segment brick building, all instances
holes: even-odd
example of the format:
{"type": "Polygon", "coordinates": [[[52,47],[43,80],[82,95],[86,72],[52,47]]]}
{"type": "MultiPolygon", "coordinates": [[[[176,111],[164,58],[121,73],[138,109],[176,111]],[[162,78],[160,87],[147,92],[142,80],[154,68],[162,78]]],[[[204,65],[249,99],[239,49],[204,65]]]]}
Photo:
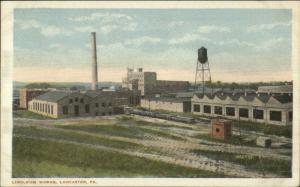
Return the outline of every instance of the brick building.
{"type": "Polygon", "coordinates": [[[28,107],[28,102],[32,100],[34,98],[38,96],[47,92],[47,90],[35,89],[29,89],[23,88],[25,89],[20,89],[19,93],[20,101],[19,100],[20,104],[20,108],[27,109],[28,107]]]}

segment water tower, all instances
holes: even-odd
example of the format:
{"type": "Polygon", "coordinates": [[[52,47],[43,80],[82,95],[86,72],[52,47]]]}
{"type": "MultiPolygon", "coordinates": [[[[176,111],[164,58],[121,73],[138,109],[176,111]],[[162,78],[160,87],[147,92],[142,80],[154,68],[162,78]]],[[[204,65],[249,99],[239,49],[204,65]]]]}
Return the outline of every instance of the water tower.
{"type": "Polygon", "coordinates": [[[195,92],[201,89],[202,89],[202,93],[204,94],[205,90],[205,82],[211,82],[210,68],[209,65],[207,53],[207,49],[204,47],[202,47],[198,49],[198,56],[196,69],[195,82],[195,86],[194,90],[195,92]]]}

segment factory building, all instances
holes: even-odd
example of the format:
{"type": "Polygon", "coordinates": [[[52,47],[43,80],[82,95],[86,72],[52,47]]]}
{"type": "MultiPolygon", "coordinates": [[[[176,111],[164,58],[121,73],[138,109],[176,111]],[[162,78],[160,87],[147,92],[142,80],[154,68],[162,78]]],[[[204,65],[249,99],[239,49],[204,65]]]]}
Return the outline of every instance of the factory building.
{"type": "Polygon", "coordinates": [[[130,90],[137,90],[141,91],[141,96],[147,96],[147,97],[156,95],[157,94],[164,94],[174,92],[178,92],[187,91],[189,87],[189,82],[187,81],[173,81],[161,80],[157,80],[157,76],[156,72],[144,72],[142,68],[138,68],[137,71],[132,70],[134,69],[127,68],[127,75],[122,81],[122,86],[123,88],[127,88],[130,90]]]}
{"type": "Polygon", "coordinates": [[[280,125],[288,125],[292,124],[293,117],[292,102],[292,98],[289,94],[277,95],[263,94],[265,93],[255,94],[248,93],[242,94],[232,94],[218,93],[216,94],[194,94],[191,100],[192,110],[191,108],[192,113],[206,116],[217,117],[226,117],[226,118],[264,123],[280,125]]]}
{"type": "Polygon", "coordinates": [[[293,85],[281,85],[277,86],[262,86],[258,87],[258,88],[257,92],[260,93],[277,94],[292,94],[293,92],[293,85]]]}
{"type": "Polygon", "coordinates": [[[98,90],[96,91],[79,92],[65,91],[51,91],[38,96],[29,102],[29,111],[30,111],[46,116],[54,118],[84,117],[93,116],[102,116],[118,114],[123,113],[123,106],[134,106],[139,104],[139,92],[127,91],[104,91],[98,90]]]}
{"type": "Polygon", "coordinates": [[[141,107],[151,110],[164,110],[174,112],[191,112],[191,100],[187,98],[161,98],[157,97],[159,98],[145,98],[141,99],[141,107]]]}
{"type": "Polygon", "coordinates": [[[47,90],[35,89],[29,89],[23,88],[25,89],[20,89],[19,94],[20,99],[19,104],[20,108],[27,109],[28,107],[28,102],[32,100],[33,98],[46,92],[47,92],[47,90]]]}

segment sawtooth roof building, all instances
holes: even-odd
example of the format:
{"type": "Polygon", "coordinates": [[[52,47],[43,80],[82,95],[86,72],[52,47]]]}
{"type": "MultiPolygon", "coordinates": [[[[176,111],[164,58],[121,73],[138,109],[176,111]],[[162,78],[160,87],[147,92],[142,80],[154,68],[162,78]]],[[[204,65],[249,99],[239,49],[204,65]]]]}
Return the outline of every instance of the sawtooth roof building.
{"type": "Polygon", "coordinates": [[[264,93],[239,93],[235,94],[217,93],[215,94],[194,94],[191,100],[192,110],[191,108],[192,113],[206,116],[217,117],[223,117],[227,118],[240,120],[251,121],[262,123],[274,124],[281,125],[288,125],[292,124],[293,114],[293,103],[291,94],[279,94],[275,95],[264,93]]]}

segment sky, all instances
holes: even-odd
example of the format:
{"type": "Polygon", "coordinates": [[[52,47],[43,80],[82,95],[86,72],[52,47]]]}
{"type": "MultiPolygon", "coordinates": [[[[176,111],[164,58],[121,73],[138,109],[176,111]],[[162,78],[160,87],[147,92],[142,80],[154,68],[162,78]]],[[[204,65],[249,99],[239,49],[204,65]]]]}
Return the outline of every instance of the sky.
{"type": "Polygon", "coordinates": [[[14,80],[26,82],[91,82],[91,32],[97,32],[98,77],[99,81],[107,81],[120,82],[125,75],[127,67],[136,68],[141,67],[146,71],[156,71],[159,80],[181,80],[194,81],[197,58],[197,49],[204,45],[208,50],[208,56],[211,72],[212,81],[233,82],[280,81],[292,80],[291,59],[291,24],[292,14],[290,9],[14,9],[14,80]]]}

